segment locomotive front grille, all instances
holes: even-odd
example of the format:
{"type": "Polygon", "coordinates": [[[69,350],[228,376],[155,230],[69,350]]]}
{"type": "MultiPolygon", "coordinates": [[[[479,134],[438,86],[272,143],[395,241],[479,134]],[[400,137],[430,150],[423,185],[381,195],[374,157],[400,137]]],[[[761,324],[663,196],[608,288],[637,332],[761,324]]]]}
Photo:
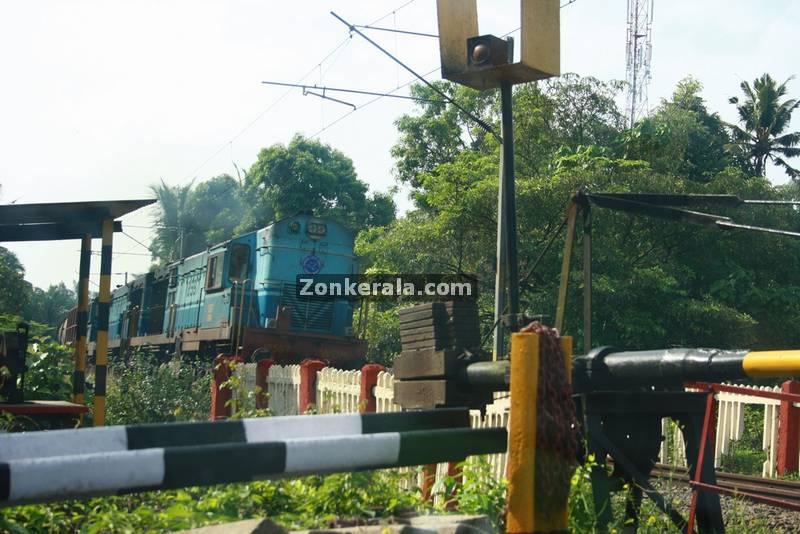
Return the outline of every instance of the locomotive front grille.
{"type": "Polygon", "coordinates": [[[330,332],[333,319],[333,300],[319,296],[298,296],[296,285],[292,284],[284,284],[282,294],[282,304],[291,307],[292,329],[307,331],[330,332]]]}

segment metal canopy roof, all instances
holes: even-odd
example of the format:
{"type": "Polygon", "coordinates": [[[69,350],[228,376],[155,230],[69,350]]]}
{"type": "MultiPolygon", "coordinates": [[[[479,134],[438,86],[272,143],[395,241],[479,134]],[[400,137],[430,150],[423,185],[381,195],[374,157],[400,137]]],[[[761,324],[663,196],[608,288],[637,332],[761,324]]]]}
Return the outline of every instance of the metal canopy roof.
{"type": "MultiPolygon", "coordinates": [[[[96,238],[101,236],[102,221],[117,218],[155,202],[155,199],[143,199],[139,200],[125,200],[57,203],[0,205],[0,241],[23,241],[77,239],[89,234],[96,238]]],[[[121,231],[121,224],[117,221],[114,226],[114,231],[121,231]]]]}

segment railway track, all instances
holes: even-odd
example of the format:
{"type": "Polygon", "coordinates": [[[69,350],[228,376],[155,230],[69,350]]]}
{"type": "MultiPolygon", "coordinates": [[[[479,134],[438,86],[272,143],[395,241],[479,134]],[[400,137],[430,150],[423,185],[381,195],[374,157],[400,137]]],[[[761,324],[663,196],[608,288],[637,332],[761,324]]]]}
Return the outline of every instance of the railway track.
{"type": "MultiPolygon", "coordinates": [[[[769,479],[758,477],[717,471],[716,476],[718,485],[726,489],[736,492],[745,492],[783,501],[795,506],[800,506],[800,482],[776,479],[769,479]]],[[[688,485],[689,477],[686,468],[669,466],[657,463],[651,472],[651,477],[676,481],[688,485]]]]}

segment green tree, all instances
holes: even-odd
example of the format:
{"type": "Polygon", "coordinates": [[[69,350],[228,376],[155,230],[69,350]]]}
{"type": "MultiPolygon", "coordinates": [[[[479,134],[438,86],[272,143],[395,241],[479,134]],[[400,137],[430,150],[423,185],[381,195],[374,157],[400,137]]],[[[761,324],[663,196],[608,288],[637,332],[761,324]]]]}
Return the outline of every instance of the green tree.
{"type": "Polygon", "coordinates": [[[153,221],[156,227],[154,240],[150,245],[154,257],[164,263],[194,254],[203,250],[209,245],[221,242],[234,236],[241,223],[245,213],[240,182],[229,175],[223,174],[202,182],[195,186],[194,182],[181,186],[169,186],[164,181],[150,188],[159,200],[159,210],[153,221]]]}
{"type": "MultiPolygon", "coordinates": [[[[707,109],[700,94],[701,84],[687,78],[637,132],[624,132],[614,102],[615,84],[568,77],[560,85],[530,84],[515,89],[517,161],[517,195],[522,309],[553,317],[561,262],[558,232],[569,196],[577,190],[631,192],[737,194],[744,198],[797,198],[797,188],[776,188],[763,178],[755,179],[731,166],[733,159],[723,148],[730,140],[717,114],[707,109]],[[556,233],[556,246],[542,256],[545,244],[556,233]],[[656,132],[642,132],[645,126],[656,132]]],[[[793,305],[800,288],[800,245],[794,241],[756,234],[720,231],[596,209],[594,215],[594,342],[636,349],[677,345],[733,347],[791,346],[800,342],[800,335],[782,327],[799,314],[793,305]]],[[[451,153],[438,150],[441,142],[417,142],[413,132],[434,136],[442,124],[443,108],[436,112],[426,102],[416,114],[397,122],[402,138],[394,152],[400,174],[413,170],[408,179],[416,208],[387,227],[361,233],[357,249],[367,266],[391,272],[464,272],[476,274],[481,282],[479,305],[485,335],[491,331],[494,272],[498,147],[494,141],[464,142],[451,153]]],[[[791,229],[800,227],[800,215],[785,206],[721,211],[743,223],[791,229]]],[[[582,333],[581,294],[580,257],[573,268],[566,331],[580,339],[582,333]]],[[[368,335],[390,350],[396,350],[396,326],[385,316],[392,311],[383,308],[381,320],[368,327],[368,335]]],[[[485,119],[496,120],[495,102],[490,100],[476,111],[485,119]]],[[[446,136],[467,127],[451,121],[441,130],[446,136]]],[[[698,207],[715,213],[719,206],[698,207]]]]}
{"type": "MultiPolygon", "coordinates": [[[[438,165],[452,160],[463,150],[479,150],[487,146],[494,146],[495,140],[487,141],[487,133],[462,112],[455,107],[445,102],[436,92],[426,85],[414,84],[410,88],[411,95],[420,99],[417,103],[420,114],[404,114],[394,122],[400,134],[400,139],[391,151],[396,163],[396,173],[399,180],[415,187],[419,185],[417,178],[420,174],[434,171],[438,165]]],[[[491,122],[492,105],[496,98],[493,92],[479,92],[453,82],[433,82],[434,86],[472,113],[491,122]]]]}
{"type": "Polygon", "coordinates": [[[0,313],[16,315],[22,315],[30,299],[32,288],[31,284],[24,280],[25,271],[24,268],[15,254],[4,247],[0,247],[0,313]]]}
{"type": "Polygon", "coordinates": [[[671,98],[663,100],[656,110],[620,136],[621,156],[627,159],[639,159],[649,162],[654,171],[673,174],[697,181],[707,181],[732,163],[731,159],[725,148],[731,141],[723,122],[718,114],[709,112],[701,95],[702,84],[693,78],[687,78],[679,82],[671,98]]]}
{"type": "Polygon", "coordinates": [[[340,151],[318,141],[297,135],[286,145],[278,144],[262,149],[246,177],[246,192],[248,204],[252,210],[248,224],[251,229],[262,227],[275,220],[305,211],[313,212],[316,216],[333,218],[355,229],[368,225],[381,226],[389,223],[395,216],[394,204],[388,195],[380,193],[369,195],[367,184],[358,179],[352,161],[340,151]]]}
{"type": "Polygon", "coordinates": [[[190,232],[191,221],[188,220],[186,205],[191,192],[192,184],[181,186],[170,186],[162,179],[160,184],[152,185],[151,190],[158,200],[158,212],[153,220],[155,227],[155,235],[150,247],[154,259],[158,259],[163,263],[180,259],[182,250],[186,250],[186,241],[192,239],[193,235],[190,232]]]}
{"type": "Polygon", "coordinates": [[[56,285],[50,285],[47,290],[36,288],[33,289],[30,300],[25,312],[26,319],[38,322],[56,328],[62,323],[68,311],[76,305],[77,300],[76,293],[70,289],[62,282],[56,285]]]}
{"type": "Polygon", "coordinates": [[[745,80],[739,85],[745,98],[733,97],[728,100],[736,105],[742,127],[735,125],[730,125],[733,139],[730,148],[732,152],[745,158],[754,174],[758,176],[765,176],[767,162],[771,161],[783,169],[791,178],[796,179],[800,176],[800,171],[790,165],[787,159],[800,155],[800,131],[788,132],[792,114],[800,105],[800,101],[793,99],[783,99],[787,93],[787,83],[791,78],[779,84],[769,75],[765,73],[751,84],[745,80]]]}

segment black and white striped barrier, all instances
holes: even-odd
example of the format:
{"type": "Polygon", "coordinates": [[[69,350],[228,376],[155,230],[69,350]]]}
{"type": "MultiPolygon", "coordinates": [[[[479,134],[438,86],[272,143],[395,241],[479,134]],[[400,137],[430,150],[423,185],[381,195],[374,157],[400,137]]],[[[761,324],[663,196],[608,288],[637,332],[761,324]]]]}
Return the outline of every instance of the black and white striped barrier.
{"type": "MultiPolygon", "coordinates": [[[[472,455],[489,454],[505,452],[507,438],[505,428],[445,428],[447,429],[351,434],[329,437],[307,437],[268,441],[221,443],[206,445],[128,449],[65,456],[29,457],[0,462],[0,505],[11,505],[98,495],[250,481],[258,479],[429,464],[462,459],[472,455]]],[[[328,431],[317,423],[317,433],[328,431]]],[[[304,416],[305,419],[318,419],[319,416],[304,416]]]]}
{"type": "Polygon", "coordinates": [[[28,458],[37,459],[46,457],[145,449],[232,443],[250,443],[269,442],[300,438],[345,436],[367,434],[464,427],[470,426],[468,409],[448,408],[431,411],[287,416],[208,422],[147,424],[143,425],[0,434],[0,463],[28,458]]]}

